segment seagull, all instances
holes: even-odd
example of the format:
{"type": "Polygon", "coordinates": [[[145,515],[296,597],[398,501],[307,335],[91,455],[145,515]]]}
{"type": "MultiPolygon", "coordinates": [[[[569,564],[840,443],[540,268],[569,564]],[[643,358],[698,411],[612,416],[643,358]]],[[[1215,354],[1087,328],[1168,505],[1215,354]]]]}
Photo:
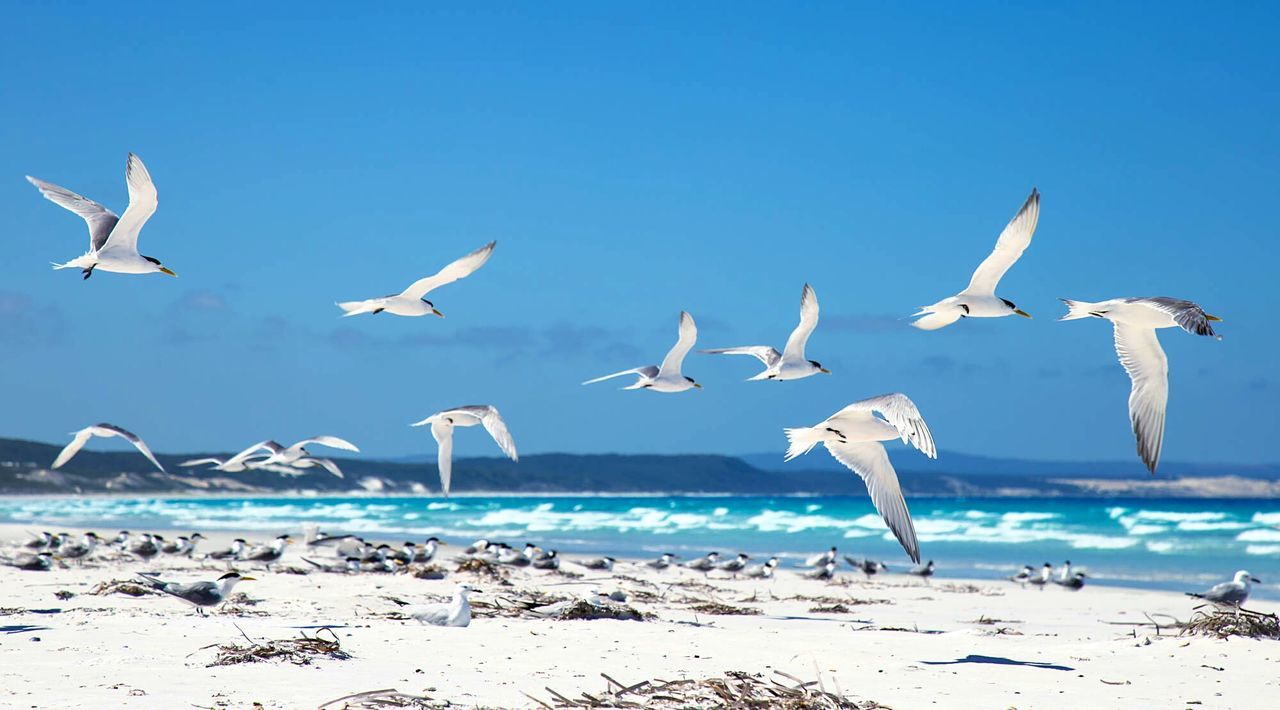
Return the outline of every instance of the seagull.
{"type": "Polygon", "coordinates": [[[471,275],[488,261],[497,242],[492,242],[451,263],[434,275],[417,280],[401,293],[372,299],[337,303],[347,317],[366,313],[375,314],[386,312],[394,315],[415,317],[430,314],[443,317],[442,313],[435,308],[433,303],[425,298],[428,292],[471,275]]]}
{"type": "Polygon", "coordinates": [[[831,455],[862,478],[874,505],[913,562],[919,564],[919,548],[915,531],[896,473],[881,442],[900,438],[916,447],[929,458],[937,458],[936,446],[931,433],[915,405],[906,395],[895,393],[870,398],[851,404],[814,427],[791,428],[784,431],[790,443],[784,460],[788,461],[808,452],[819,443],[824,444],[831,455]],[[877,411],[883,418],[875,417],[877,411]]]}
{"type": "Polygon", "coordinates": [[[217,581],[204,581],[189,583],[166,582],[149,573],[139,573],[137,576],[153,588],[182,600],[194,606],[199,614],[204,615],[203,607],[217,606],[225,601],[230,595],[236,584],[246,581],[254,581],[255,578],[244,576],[237,572],[230,572],[219,577],[217,581]]]}
{"type": "Polygon", "coordinates": [[[26,553],[20,554],[16,557],[12,558],[6,557],[0,557],[0,563],[20,569],[30,571],[47,571],[51,569],[53,565],[53,553],[45,551],[34,554],[26,553]]]}
{"type": "Polygon", "coordinates": [[[694,570],[707,572],[714,568],[719,561],[719,553],[714,551],[708,553],[703,557],[692,559],[682,564],[683,567],[694,570]]]}
{"type": "Polygon", "coordinates": [[[586,385],[617,377],[633,374],[638,376],[636,382],[622,389],[626,390],[645,389],[657,392],[675,393],[694,388],[702,389],[700,385],[692,379],[681,374],[681,366],[685,357],[696,342],[697,332],[696,325],[690,313],[681,311],[678,341],[668,353],[660,366],[646,366],[618,372],[588,380],[581,384],[586,385]]]}
{"type": "Polygon", "coordinates": [[[986,318],[1002,317],[1016,314],[1028,318],[1032,317],[1012,302],[994,295],[998,282],[1029,246],[1038,222],[1040,195],[1034,188],[1019,211],[1003,230],[992,253],[982,263],[974,273],[968,286],[961,292],[932,305],[923,307],[913,316],[924,316],[911,323],[914,327],[924,330],[936,330],[951,324],[963,317],[986,318]]]}
{"type": "Polygon", "coordinates": [[[915,567],[907,571],[908,574],[919,576],[926,579],[934,575],[934,560],[929,560],[925,565],[915,567]]]}
{"type": "Polygon", "coordinates": [[[671,566],[678,557],[679,556],[672,553],[664,553],[658,558],[645,563],[648,567],[660,570],[664,570],[671,566]]]}
{"type": "Polygon", "coordinates": [[[1168,391],[1168,363],[1155,331],[1160,328],[1179,327],[1195,335],[1218,337],[1210,324],[1222,319],[1205,313],[1201,307],[1189,301],[1164,297],[1122,298],[1093,303],[1063,299],[1069,311],[1061,320],[1071,320],[1089,317],[1104,318],[1113,322],[1115,347],[1121,363],[1131,378],[1132,386],[1129,401],[1130,421],[1136,438],[1139,457],[1154,476],[1162,449],[1168,391]]]}
{"type": "Polygon", "coordinates": [[[614,557],[605,556],[605,557],[577,561],[575,562],[586,569],[612,571],[616,560],[614,557]]]}
{"type": "Polygon", "coordinates": [[[471,592],[482,593],[467,584],[460,584],[456,588],[451,602],[418,606],[408,610],[408,615],[422,624],[453,627],[467,627],[471,620],[471,609],[468,596],[471,592]]]}
{"type": "Polygon", "coordinates": [[[829,580],[834,578],[836,567],[836,563],[831,561],[815,569],[803,573],[804,577],[811,579],[829,580]]]}
{"type": "Polygon", "coordinates": [[[828,551],[811,556],[806,559],[803,566],[810,567],[819,567],[824,565],[828,562],[835,562],[837,554],[837,546],[832,546],[828,551]]]}
{"type": "Polygon", "coordinates": [[[518,454],[513,440],[502,417],[496,408],[490,405],[469,405],[439,412],[412,424],[414,427],[430,424],[432,435],[438,445],[438,469],[443,495],[447,497],[450,489],[452,465],[453,431],[455,427],[466,427],[482,424],[503,452],[513,461],[518,462],[518,454]]]}
{"type": "Polygon", "coordinates": [[[37,188],[46,199],[76,214],[86,221],[90,236],[89,252],[65,263],[53,265],[54,269],[80,268],[84,279],[88,279],[96,269],[111,272],[132,274],[161,273],[176,277],[174,272],[163,266],[157,258],[139,254],[137,246],[139,232],[158,207],[157,193],[147,169],[135,154],[129,153],[126,166],[126,179],[129,197],[129,204],[122,217],[96,202],[56,185],[28,176],[27,180],[37,188]]]}
{"type": "Polygon", "coordinates": [[[805,345],[818,323],[819,308],[816,294],[810,285],[806,283],[802,291],[800,322],[789,337],[782,353],[770,346],[745,346],[703,350],[706,354],[751,355],[763,363],[765,369],[747,381],[768,380],[782,381],[800,379],[821,373],[830,374],[821,364],[805,357],[805,345]]]}
{"type": "Polygon", "coordinates": [[[107,423],[99,423],[71,433],[74,438],[59,454],[53,463],[52,468],[57,469],[72,459],[85,445],[94,436],[105,438],[118,436],[129,442],[163,473],[164,469],[141,438],[123,428],[107,423]]]}
{"type": "Polygon", "coordinates": [[[1251,584],[1261,584],[1261,580],[1254,577],[1246,570],[1236,572],[1232,581],[1218,584],[1203,593],[1185,593],[1189,596],[1206,600],[1223,606],[1239,606],[1246,602],[1251,590],[1251,584]]]}
{"type": "Polygon", "coordinates": [[[763,564],[747,567],[743,574],[749,578],[762,579],[772,579],[774,575],[775,570],[779,564],[779,557],[772,557],[763,564]]]}

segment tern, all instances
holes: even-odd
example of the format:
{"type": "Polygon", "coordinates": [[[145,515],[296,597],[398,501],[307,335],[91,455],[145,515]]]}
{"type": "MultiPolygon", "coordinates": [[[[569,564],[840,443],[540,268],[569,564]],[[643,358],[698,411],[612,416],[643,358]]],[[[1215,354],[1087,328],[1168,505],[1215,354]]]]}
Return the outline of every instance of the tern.
{"type": "Polygon", "coordinates": [[[762,579],[772,579],[774,576],[774,572],[779,564],[779,558],[772,556],[769,560],[762,564],[748,567],[744,572],[744,575],[749,578],[762,579]]]}
{"type": "Polygon", "coordinates": [[[731,573],[736,578],[738,573],[745,569],[750,556],[744,553],[740,553],[733,559],[720,562],[715,565],[715,569],[731,573]]]}
{"type": "Polygon", "coordinates": [[[400,293],[361,301],[340,302],[336,305],[344,311],[344,318],[361,314],[376,314],[384,312],[394,315],[416,317],[430,314],[443,317],[442,313],[436,309],[433,303],[425,298],[426,294],[435,289],[469,276],[485,264],[493,252],[496,242],[490,243],[451,263],[434,275],[420,279],[400,293]]]}
{"type": "Polygon", "coordinates": [[[803,566],[810,567],[819,567],[824,565],[828,562],[835,562],[837,555],[837,546],[832,546],[828,551],[811,556],[806,559],[803,566]]]}
{"type": "Polygon", "coordinates": [[[638,376],[636,382],[622,389],[627,390],[646,389],[656,392],[673,393],[695,388],[701,389],[701,385],[681,373],[681,367],[685,357],[695,344],[697,335],[696,325],[691,314],[681,311],[678,341],[668,353],[660,366],[645,366],[622,371],[584,381],[583,386],[613,378],[633,374],[638,376]]]}
{"type": "Polygon", "coordinates": [[[228,548],[208,553],[206,557],[210,559],[221,560],[239,560],[244,553],[248,543],[243,539],[237,537],[228,548]]]}
{"type": "Polygon", "coordinates": [[[1246,602],[1250,594],[1251,584],[1261,584],[1261,580],[1254,577],[1246,570],[1236,572],[1232,581],[1218,584],[1203,593],[1185,593],[1189,596],[1206,600],[1224,606],[1241,606],[1246,602]]]}
{"type": "Polygon", "coordinates": [[[309,464],[299,463],[305,460],[314,458],[306,448],[307,445],[314,444],[330,448],[359,452],[358,447],[350,442],[335,436],[322,435],[304,439],[286,447],[273,440],[262,441],[240,452],[226,461],[223,465],[233,465],[246,461],[260,451],[266,451],[269,455],[257,464],[261,466],[278,465],[306,467],[318,463],[318,459],[309,464]]]}
{"type": "Polygon", "coordinates": [[[1052,581],[1053,583],[1072,591],[1078,591],[1084,587],[1087,574],[1083,572],[1077,571],[1072,573],[1064,579],[1060,578],[1052,581]]]}
{"type": "Polygon", "coordinates": [[[83,535],[81,542],[65,543],[58,549],[58,554],[61,558],[68,559],[83,559],[87,558],[93,554],[99,541],[98,536],[93,532],[88,532],[83,535]]]}
{"type": "Polygon", "coordinates": [[[468,597],[470,593],[482,593],[467,584],[461,584],[456,587],[452,600],[448,603],[432,604],[413,607],[408,610],[408,615],[422,624],[453,627],[467,627],[471,620],[471,609],[468,597]]]}
{"type": "Polygon", "coordinates": [[[906,572],[909,574],[919,576],[927,580],[929,577],[933,576],[935,567],[933,560],[929,560],[925,565],[914,567],[906,572]]]}
{"type": "Polygon", "coordinates": [[[58,469],[73,458],[86,444],[93,437],[109,438],[118,436],[129,442],[164,474],[164,468],[157,460],[143,440],[133,433],[122,428],[108,423],[99,423],[71,433],[74,438],[60,452],[53,463],[51,468],[58,469]]]}
{"type": "Polygon", "coordinates": [[[834,578],[836,567],[836,562],[830,561],[814,569],[803,573],[804,577],[811,579],[830,580],[834,578]]]}
{"type": "Polygon", "coordinates": [[[1034,188],[1019,211],[1003,230],[992,253],[982,262],[974,273],[968,286],[961,292],[932,305],[923,307],[913,316],[924,316],[911,323],[914,327],[924,330],[936,330],[951,324],[963,317],[978,318],[1002,317],[1016,314],[1028,318],[1032,317],[1010,301],[994,295],[998,282],[1029,246],[1038,221],[1040,196],[1034,188]]]}
{"type": "Polygon", "coordinates": [[[84,255],[60,264],[54,263],[54,269],[80,268],[84,279],[88,279],[96,269],[110,272],[132,274],[163,273],[170,276],[177,276],[156,258],[139,254],[137,246],[139,232],[156,210],[158,204],[157,193],[147,169],[135,154],[129,153],[126,165],[126,179],[130,203],[121,217],[97,202],[58,186],[27,175],[27,180],[36,187],[45,198],[81,217],[87,223],[90,237],[89,249],[84,255]]]}
{"type": "Polygon", "coordinates": [[[813,427],[790,428],[784,430],[790,444],[784,459],[788,461],[806,453],[819,443],[824,444],[831,456],[863,478],[874,505],[913,562],[918,564],[920,560],[916,533],[894,469],[881,442],[896,439],[913,445],[929,458],[937,458],[936,446],[931,433],[915,405],[906,395],[895,393],[870,398],[853,403],[813,427]]]}
{"type": "Polygon", "coordinates": [[[453,430],[457,427],[467,427],[482,424],[498,446],[513,461],[518,462],[518,455],[514,441],[497,409],[490,405],[468,405],[439,412],[410,425],[415,427],[430,424],[430,431],[438,446],[438,471],[443,495],[447,497],[450,489],[452,466],[453,430]]]}
{"type": "Polygon", "coordinates": [[[674,564],[674,560],[679,557],[673,553],[664,553],[659,558],[644,563],[651,568],[661,570],[665,570],[674,564]]]}
{"type": "Polygon", "coordinates": [[[22,543],[22,546],[32,549],[42,549],[50,546],[53,536],[48,531],[43,531],[29,540],[22,543]]]}
{"type": "Polygon", "coordinates": [[[756,358],[764,364],[765,370],[748,379],[748,381],[767,380],[783,381],[800,379],[821,373],[830,374],[829,370],[816,361],[808,360],[805,355],[805,345],[818,323],[819,308],[816,293],[808,283],[803,286],[799,324],[790,335],[781,354],[771,346],[744,346],[703,350],[706,354],[748,355],[756,358]]]}
{"type": "Polygon", "coordinates": [[[556,550],[550,550],[543,555],[532,559],[532,567],[536,569],[553,570],[559,570],[560,559],[556,550]]]}
{"type": "Polygon", "coordinates": [[[138,541],[129,546],[128,551],[132,554],[145,560],[156,556],[160,551],[160,546],[163,539],[161,536],[144,533],[138,541]]]}
{"type": "Polygon", "coordinates": [[[1030,584],[1040,587],[1041,591],[1050,582],[1053,569],[1049,562],[1045,562],[1042,567],[1039,575],[1029,577],[1026,581],[1030,584]]]}
{"type": "Polygon", "coordinates": [[[701,557],[690,560],[682,564],[683,567],[694,570],[707,572],[714,568],[719,561],[720,557],[718,552],[712,551],[701,557]]]}
{"type": "Polygon", "coordinates": [[[24,553],[12,558],[6,557],[0,557],[0,563],[20,569],[28,571],[47,571],[51,569],[53,565],[53,553],[45,551],[34,554],[24,553]]]}
{"type": "Polygon", "coordinates": [[[1136,438],[1139,457],[1154,476],[1162,449],[1168,393],[1168,362],[1155,331],[1161,328],[1179,327],[1197,336],[1217,336],[1210,323],[1222,321],[1218,317],[1206,314],[1200,306],[1189,301],[1164,297],[1143,298],[1122,298],[1093,303],[1063,299],[1069,311],[1061,320],[1072,320],[1090,317],[1104,318],[1113,322],[1115,348],[1122,365],[1130,377],[1132,384],[1129,400],[1130,423],[1136,438]]]}
{"type": "Polygon", "coordinates": [[[860,559],[845,555],[844,558],[845,562],[855,569],[862,571],[865,576],[869,578],[881,571],[888,571],[888,566],[881,561],[877,561],[866,558],[860,559]]]}
{"type": "Polygon", "coordinates": [[[612,571],[616,560],[612,557],[607,556],[603,557],[574,561],[579,565],[587,569],[596,570],[612,571]]]}
{"type": "Polygon", "coordinates": [[[1029,565],[1024,565],[1022,569],[1016,574],[1008,578],[1010,580],[1025,585],[1034,575],[1034,568],[1029,565]]]}
{"type": "Polygon", "coordinates": [[[230,572],[221,576],[215,581],[204,581],[189,583],[166,582],[149,573],[139,573],[137,576],[153,588],[182,600],[194,606],[199,614],[204,615],[203,607],[217,606],[227,600],[236,584],[246,581],[255,581],[253,577],[243,576],[237,572],[230,572]]]}
{"type": "Polygon", "coordinates": [[[280,535],[269,545],[255,547],[243,555],[242,559],[246,561],[251,561],[264,562],[269,569],[271,564],[280,560],[286,547],[292,540],[291,536],[287,535],[280,535]]]}

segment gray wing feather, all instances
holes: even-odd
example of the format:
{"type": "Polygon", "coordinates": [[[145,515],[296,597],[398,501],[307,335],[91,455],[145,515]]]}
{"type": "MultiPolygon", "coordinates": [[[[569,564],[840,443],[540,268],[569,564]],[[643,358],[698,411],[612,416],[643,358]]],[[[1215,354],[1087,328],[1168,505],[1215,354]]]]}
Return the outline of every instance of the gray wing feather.
{"type": "Polygon", "coordinates": [[[120,218],[116,214],[102,205],[60,186],[45,182],[27,175],[27,180],[36,187],[46,199],[76,214],[85,220],[89,229],[91,251],[98,251],[104,244],[120,218]]]}
{"type": "Polygon", "coordinates": [[[883,446],[877,442],[858,442],[842,443],[826,442],[827,449],[835,459],[858,474],[866,485],[873,504],[913,562],[920,562],[919,547],[913,523],[902,493],[896,473],[883,446]]]}
{"type": "Polygon", "coordinates": [[[1155,474],[1162,448],[1168,392],[1167,359],[1160,345],[1154,329],[1126,325],[1115,321],[1114,326],[1115,346],[1119,359],[1132,381],[1129,408],[1131,425],[1136,438],[1138,454],[1151,473],[1155,474]]]}
{"type": "Polygon", "coordinates": [[[1171,315],[1179,326],[1190,333],[1203,336],[1215,336],[1216,334],[1207,318],[1206,314],[1200,306],[1190,301],[1166,297],[1147,297],[1128,299],[1130,303],[1141,303],[1165,312],[1171,315]]]}

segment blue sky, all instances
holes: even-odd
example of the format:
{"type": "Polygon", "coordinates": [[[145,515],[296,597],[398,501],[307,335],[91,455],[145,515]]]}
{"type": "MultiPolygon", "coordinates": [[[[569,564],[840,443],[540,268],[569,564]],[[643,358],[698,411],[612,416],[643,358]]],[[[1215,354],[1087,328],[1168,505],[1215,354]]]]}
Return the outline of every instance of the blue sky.
{"type": "MultiPolygon", "coordinates": [[[[742,453],[784,448],[781,427],[814,423],[852,400],[903,390],[919,404],[943,450],[1044,459],[1132,459],[1126,408],[1128,385],[1103,322],[1057,323],[1060,296],[1092,300],[1136,294],[1191,298],[1225,319],[1222,342],[1163,330],[1172,373],[1165,460],[1268,462],[1279,416],[1274,317],[1280,171],[1280,57],[1271,46],[1280,21],[1276,6],[877,4],[499,4],[488,8],[379,5],[351,15],[333,7],[76,7],[29,4],[12,8],[0,49],[2,207],[8,218],[0,277],[0,434],[50,441],[97,419],[135,428],[159,451],[230,450],[266,437],[342,434],[377,456],[434,451],[433,441],[408,423],[450,405],[492,402],[505,413],[521,451],[742,453]],[[795,322],[802,283],[816,287],[823,316],[808,353],[836,374],[787,384],[740,382],[754,372],[751,361],[693,355],[685,369],[707,389],[673,396],[578,385],[586,377],[659,361],[674,339],[678,311],[688,309],[701,325],[700,347],[783,342],[795,322]],[[132,149],[148,163],[161,201],[139,244],[180,274],[180,279],[50,271],[85,248],[83,223],[40,197],[21,177],[31,173],[123,210],[125,154],[132,149]],[[933,334],[907,328],[904,315],[960,289],[1033,185],[1044,194],[1035,242],[999,288],[1036,318],[963,322],[933,334]],[[333,301],[390,293],[494,238],[497,252],[479,273],[433,294],[446,319],[340,318],[333,301]]],[[[460,455],[496,455],[494,444],[476,430],[457,438],[460,455]]]]}

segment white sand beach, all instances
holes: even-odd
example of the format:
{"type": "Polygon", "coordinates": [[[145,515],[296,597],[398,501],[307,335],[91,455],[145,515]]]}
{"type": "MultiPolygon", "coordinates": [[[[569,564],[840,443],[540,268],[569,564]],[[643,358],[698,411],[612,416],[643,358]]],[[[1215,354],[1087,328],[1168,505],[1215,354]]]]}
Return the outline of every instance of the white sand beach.
{"type": "MultiPolygon", "coordinates": [[[[226,570],[226,564],[161,556],[149,562],[93,560],[38,573],[0,567],[0,707],[54,708],[313,708],[351,693],[389,688],[467,707],[540,707],[530,696],[555,707],[554,691],[568,697],[607,690],[604,673],[626,685],[654,679],[711,678],[734,670],[783,680],[777,670],[860,702],[898,708],[1198,707],[1209,708],[1268,707],[1280,689],[1280,641],[1179,636],[1176,629],[1157,630],[1146,620],[1188,619],[1196,601],[1179,594],[1090,586],[1076,593],[1059,588],[1025,589],[1014,583],[936,578],[928,582],[902,574],[882,573],[868,580],[861,573],[842,571],[834,583],[806,579],[783,567],[769,582],[619,562],[613,574],[586,570],[565,560],[561,573],[510,568],[508,583],[452,569],[457,546],[442,547],[437,559],[450,572],[442,581],[404,574],[287,573],[288,568],[306,567],[295,544],[273,571],[238,563],[258,579],[238,586],[248,599],[201,616],[171,596],[90,595],[95,585],[149,570],[173,580],[214,579],[226,570]],[[491,617],[493,605],[509,608],[536,593],[570,598],[594,586],[628,592],[626,605],[651,616],[647,621],[545,619],[528,615],[491,617]],[[293,638],[331,626],[349,659],[318,658],[303,666],[279,660],[212,666],[220,645],[293,638]],[[484,590],[475,596],[476,617],[467,629],[424,626],[402,617],[391,597],[414,603],[445,599],[464,580],[484,590]],[[754,615],[721,615],[692,608],[707,602],[760,612],[754,615]]],[[[225,532],[200,545],[206,551],[223,547],[234,535],[225,532]]],[[[18,526],[0,526],[0,541],[24,538],[18,526]]],[[[1261,600],[1249,607],[1273,613],[1277,605],[1261,600]]]]}

